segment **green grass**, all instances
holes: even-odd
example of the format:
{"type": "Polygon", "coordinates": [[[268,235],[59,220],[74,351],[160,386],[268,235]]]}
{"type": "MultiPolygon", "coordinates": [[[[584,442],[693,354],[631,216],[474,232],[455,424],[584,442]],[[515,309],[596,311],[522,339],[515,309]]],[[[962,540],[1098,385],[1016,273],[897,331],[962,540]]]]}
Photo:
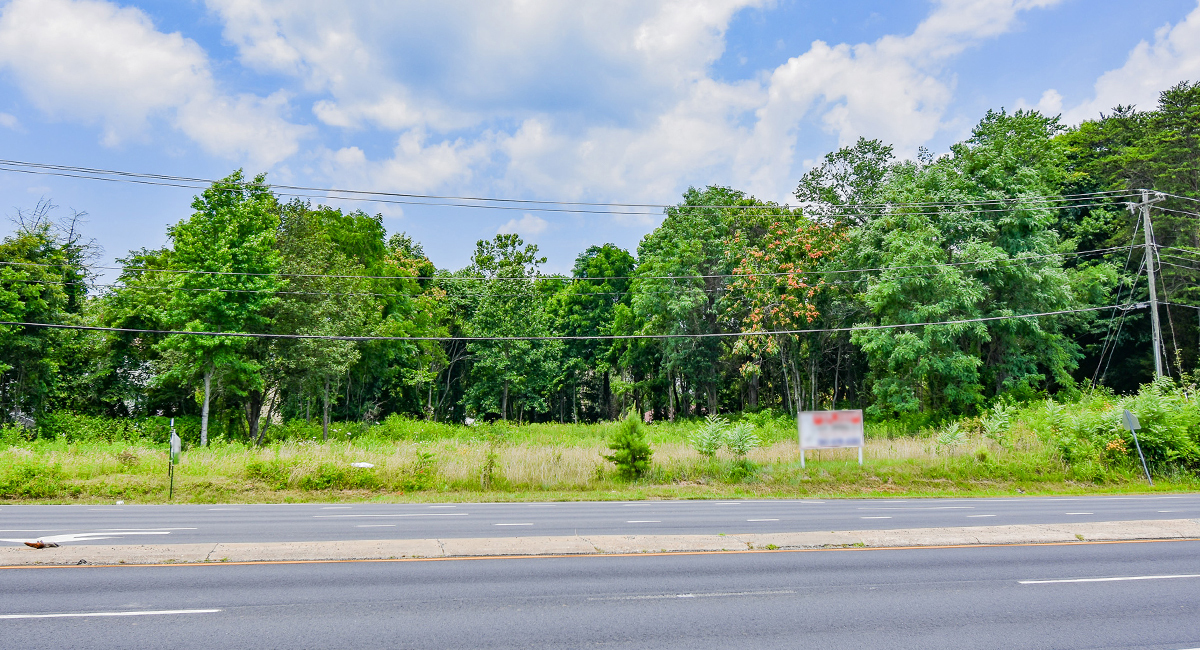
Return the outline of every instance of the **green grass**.
{"type": "MultiPolygon", "coordinates": [[[[601,456],[618,423],[457,426],[395,418],[373,426],[339,422],[329,442],[322,443],[318,426],[301,422],[275,427],[263,448],[219,438],[206,449],[188,444],[176,472],[175,501],[201,503],[262,503],[323,501],[440,502],[898,496],[962,496],[1196,491],[1200,480],[1184,461],[1155,459],[1156,486],[1148,487],[1130,450],[1114,453],[1109,444],[1116,434],[1106,420],[1122,402],[1110,396],[1068,406],[1040,403],[961,421],[949,427],[905,431],[886,423],[869,426],[865,467],[858,467],[855,449],[810,452],[807,467],[801,470],[793,420],[760,415],[747,418],[764,444],[742,460],[723,452],[711,459],[701,456],[686,442],[700,421],[650,424],[648,430],[654,454],[651,470],[637,481],[623,481],[601,456]],[[373,469],[352,468],[351,462],[370,462],[373,469]]],[[[111,437],[100,420],[87,419],[86,434],[73,435],[68,419],[57,421],[58,435],[31,440],[12,428],[0,431],[0,501],[38,503],[167,502],[167,449],[157,430],[139,437],[128,422],[113,425],[111,437]]]]}

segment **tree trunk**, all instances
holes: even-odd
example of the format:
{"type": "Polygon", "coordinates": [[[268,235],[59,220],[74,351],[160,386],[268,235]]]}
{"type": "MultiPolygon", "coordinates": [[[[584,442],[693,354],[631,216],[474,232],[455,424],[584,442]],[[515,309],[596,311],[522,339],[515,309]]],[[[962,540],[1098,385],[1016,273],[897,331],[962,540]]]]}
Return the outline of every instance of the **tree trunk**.
{"type": "Polygon", "coordinates": [[[324,381],[323,404],[323,420],[322,418],[323,429],[322,440],[327,442],[330,418],[330,379],[327,374],[324,381]]]}
{"type": "Polygon", "coordinates": [[[669,421],[673,423],[675,421],[676,411],[676,400],[675,381],[673,373],[668,372],[668,396],[669,400],[668,405],[668,412],[667,416],[669,421]]]}
{"type": "Polygon", "coordinates": [[[205,372],[203,381],[204,385],[204,394],[202,407],[201,424],[201,446],[207,446],[208,440],[208,425],[210,409],[211,387],[212,378],[215,370],[213,362],[209,362],[205,372]]]}
{"type": "Polygon", "coordinates": [[[752,411],[758,408],[758,393],[761,370],[760,372],[753,375],[749,383],[748,398],[749,406],[752,411]]]}
{"type": "Polygon", "coordinates": [[[509,388],[509,382],[506,380],[504,384],[501,407],[501,414],[503,420],[507,421],[507,408],[509,388]]]}
{"type": "Polygon", "coordinates": [[[792,409],[793,404],[791,397],[792,395],[790,379],[790,375],[785,358],[781,355],[781,369],[785,384],[785,390],[784,394],[785,402],[785,408],[790,412],[794,410],[799,413],[799,408],[792,409]]]}
{"type": "Polygon", "coordinates": [[[254,445],[258,445],[260,441],[260,436],[259,425],[261,417],[263,394],[261,390],[252,390],[247,394],[247,398],[245,406],[247,419],[248,433],[249,438],[254,445]]]}

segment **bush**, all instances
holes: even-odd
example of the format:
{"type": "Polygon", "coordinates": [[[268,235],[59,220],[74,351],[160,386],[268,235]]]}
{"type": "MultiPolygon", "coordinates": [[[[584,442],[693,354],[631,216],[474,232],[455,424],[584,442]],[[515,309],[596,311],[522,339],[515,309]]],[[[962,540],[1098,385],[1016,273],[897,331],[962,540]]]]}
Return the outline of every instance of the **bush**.
{"type": "Polygon", "coordinates": [[[615,464],[619,475],[624,478],[630,480],[640,477],[650,469],[653,451],[649,445],[643,423],[632,410],[621,423],[607,446],[615,453],[608,455],[602,455],[605,459],[615,464]]]}
{"type": "Polygon", "coordinates": [[[15,465],[9,469],[6,475],[0,478],[0,497],[15,498],[51,498],[59,495],[65,489],[61,468],[56,465],[46,465],[34,462],[27,462],[15,465]]]}
{"type": "Polygon", "coordinates": [[[299,483],[299,487],[306,490],[342,489],[375,489],[379,487],[379,480],[373,469],[367,468],[356,468],[334,463],[322,463],[312,472],[302,477],[299,483]]]}
{"type": "Polygon", "coordinates": [[[1064,463],[1070,466],[1075,477],[1091,480],[1103,480],[1107,468],[1125,466],[1132,467],[1139,463],[1133,437],[1122,425],[1121,415],[1127,409],[1137,416],[1141,427],[1136,436],[1148,463],[1163,470],[1171,468],[1194,469],[1200,466],[1200,404],[1170,380],[1164,379],[1143,386],[1135,396],[1119,397],[1101,391],[1083,398],[1075,404],[1063,405],[1047,399],[1042,408],[1023,412],[1024,418],[1030,426],[1055,444],[1064,463]]]}
{"type": "Polygon", "coordinates": [[[252,461],[247,463],[245,467],[245,474],[248,479],[260,481],[277,490],[286,489],[289,485],[291,474],[295,467],[293,463],[285,462],[279,459],[274,459],[269,461],[252,461]]]}

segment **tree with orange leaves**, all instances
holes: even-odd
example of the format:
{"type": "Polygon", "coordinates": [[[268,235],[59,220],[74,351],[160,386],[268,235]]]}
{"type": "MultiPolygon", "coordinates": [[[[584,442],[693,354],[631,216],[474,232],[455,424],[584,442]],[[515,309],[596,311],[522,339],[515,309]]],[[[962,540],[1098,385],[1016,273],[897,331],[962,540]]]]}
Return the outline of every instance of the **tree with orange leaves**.
{"type": "Polygon", "coordinates": [[[748,359],[741,365],[741,373],[748,384],[750,407],[756,407],[758,382],[766,358],[778,356],[789,392],[794,404],[802,404],[803,363],[810,355],[816,339],[794,331],[812,328],[820,315],[814,298],[827,286],[820,272],[822,261],[838,250],[843,237],[835,229],[808,219],[798,210],[769,202],[740,212],[728,244],[728,255],[733,271],[727,288],[725,316],[742,332],[765,332],[760,336],[740,337],[733,350],[748,359]]]}

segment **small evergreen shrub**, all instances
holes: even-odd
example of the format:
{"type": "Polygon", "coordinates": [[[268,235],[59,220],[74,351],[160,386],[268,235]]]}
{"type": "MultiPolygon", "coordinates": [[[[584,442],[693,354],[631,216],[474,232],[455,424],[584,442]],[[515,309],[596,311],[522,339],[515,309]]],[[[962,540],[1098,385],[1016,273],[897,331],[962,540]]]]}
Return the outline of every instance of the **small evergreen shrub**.
{"type": "Polygon", "coordinates": [[[641,420],[631,411],[622,422],[608,444],[608,448],[614,452],[610,455],[602,455],[605,459],[615,464],[619,475],[628,480],[636,479],[644,474],[650,469],[653,452],[647,438],[645,429],[641,420]]]}

